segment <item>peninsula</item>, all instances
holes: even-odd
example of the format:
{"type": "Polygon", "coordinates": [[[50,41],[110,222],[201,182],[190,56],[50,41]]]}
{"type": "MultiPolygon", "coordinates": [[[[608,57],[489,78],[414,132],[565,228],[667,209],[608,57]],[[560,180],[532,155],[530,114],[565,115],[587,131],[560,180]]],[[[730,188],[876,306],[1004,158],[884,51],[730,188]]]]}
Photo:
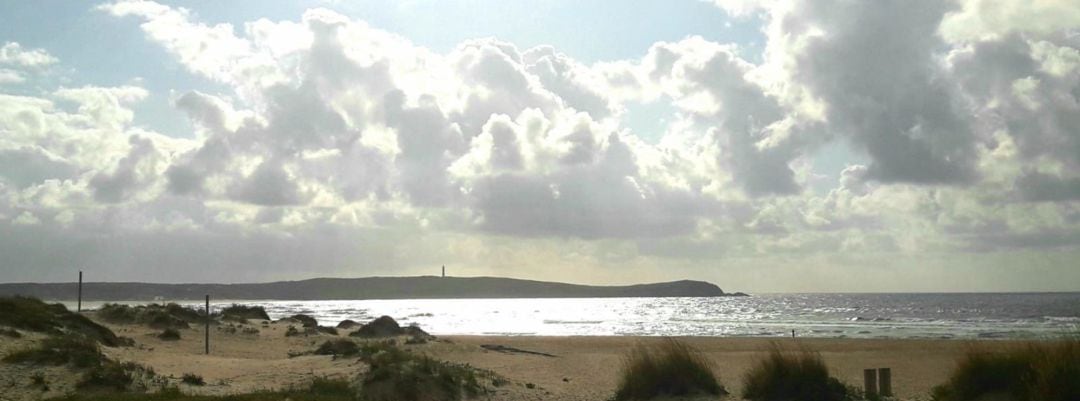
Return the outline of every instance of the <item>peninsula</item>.
{"type": "MultiPolygon", "coordinates": [[[[700,297],[745,296],[741,293],[726,293],[718,286],[708,282],[687,280],[622,286],[596,286],[493,277],[452,277],[418,276],[409,277],[319,278],[297,281],[237,284],[170,284],[127,282],[91,282],[83,284],[83,300],[95,301],[144,300],[162,299],[179,300],[198,300],[209,294],[218,299],[251,300],[332,300],[399,299],[476,298],[599,298],[622,297],[700,297]]],[[[77,283],[0,283],[0,296],[21,295],[56,300],[74,300],[77,295],[77,283]]]]}

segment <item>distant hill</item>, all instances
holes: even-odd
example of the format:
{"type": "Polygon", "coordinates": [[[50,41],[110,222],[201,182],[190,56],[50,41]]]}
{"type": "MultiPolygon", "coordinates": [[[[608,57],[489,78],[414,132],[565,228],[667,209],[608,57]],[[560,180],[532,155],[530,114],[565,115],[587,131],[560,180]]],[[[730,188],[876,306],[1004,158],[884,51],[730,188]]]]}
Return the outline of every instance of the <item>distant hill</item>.
{"type": "MultiPolygon", "coordinates": [[[[306,280],[248,284],[174,284],[93,282],[83,284],[83,299],[89,301],[152,300],[158,297],[171,300],[192,300],[201,299],[208,294],[217,299],[340,300],[379,299],[490,298],[655,297],[710,297],[746,295],[740,293],[728,294],[714,284],[690,280],[623,286],[594,286],[492,277],[449,277],[422,276],[416,277],[319,278],[306,280]]],[[[23,295],[52,300],[75,300],[77,283],[0,283],[0,295],[23,295]]]]}

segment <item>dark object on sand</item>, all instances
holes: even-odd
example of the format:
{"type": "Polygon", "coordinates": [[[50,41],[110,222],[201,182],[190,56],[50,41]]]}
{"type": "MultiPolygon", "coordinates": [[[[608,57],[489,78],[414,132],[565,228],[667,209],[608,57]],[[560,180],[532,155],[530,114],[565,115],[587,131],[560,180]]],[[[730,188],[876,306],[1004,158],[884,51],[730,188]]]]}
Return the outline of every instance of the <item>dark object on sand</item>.
{"type": "Polygon", "coordinates": [[[558,357],[555,355],[541,352],[525,350],[517,348],[494,344],[482,344],[480,347],[487,350],[497,352],[511,354],[525,354],[542,356],[549,357],[558,357]]]}
{"type": "Polygon", "coordinates": [[[360,348],[354,341],[347,339],[341,338],[326,341],[316,349],[315,354],[319,355],[352,356],[357,354],[360,352],[360,348]]]}
{"type": "Polygon", "coordinates": [[[181,380],[183,383],[195,386],[201,386],[205,385],[205,381],[201,376],[190,373],[187,373],[183,375],[181,380]]]}
{"type": "Polygon", "coordinates": [[[162,340],[167,341],[176,341],[181,339],[180,333],[177,329],[168,328],[158,335],[157,337],[162,340]]]}

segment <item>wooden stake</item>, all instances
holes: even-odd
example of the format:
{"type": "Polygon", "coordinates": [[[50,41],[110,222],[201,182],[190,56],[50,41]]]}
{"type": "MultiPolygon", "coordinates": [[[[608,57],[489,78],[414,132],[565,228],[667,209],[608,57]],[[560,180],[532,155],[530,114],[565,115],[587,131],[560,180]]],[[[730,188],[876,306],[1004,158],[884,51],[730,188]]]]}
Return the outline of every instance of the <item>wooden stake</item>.
{"type": "Polygon", "coordinates": [[[864,391],[866,396],[872,396],[878,394],[877,387],[877,369],[864,369],[864,391]]]}
{"type": "Polygon", "coordinates": [[[878,368],[879,383],[879,387],[880,395],[887,397],[892,396],[891,375],[891,368],[878,368]]]}
{"type": "Polygon", "coordinates": [[[211,317],[210,312],[210,296],[206,295],[205,311],[206,315],[205,326],[205,354],[208,355],[210,351],[209,340],[210,336],[209,334],[211,317]]]}
{"type": "Polygon", "coordinates": [[[77,302],[77,312],[81,312],[82,287],[83,281],[83,272],[79,270],[79,276],[77,302]]]}

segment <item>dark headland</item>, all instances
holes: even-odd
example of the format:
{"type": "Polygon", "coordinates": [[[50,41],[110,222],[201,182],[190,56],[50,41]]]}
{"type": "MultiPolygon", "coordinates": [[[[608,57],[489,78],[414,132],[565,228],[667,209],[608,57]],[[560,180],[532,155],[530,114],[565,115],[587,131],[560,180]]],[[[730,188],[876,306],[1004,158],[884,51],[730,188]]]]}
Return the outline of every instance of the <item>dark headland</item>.
{"type": "MultiPolygon", "coordinates": [[[[83,284],[83,299],[93,301],[150,300],[158,298],[173,300],[198,300],[208,294],[217,299],[252,300],[335,300],[390,299],[475,298],[580,298],[629,297],[713,297],[746,295],[741,293],[726,293],[719,287],[708,282],[687,280],[622,286],[596,286],[492,277],[450,277],[420,276],[414,277],[320,278],[297,281],[241,284],[168,284],[125,282],[91,282],[83,284]]],[[[0,296],[21,295],[56,300],[75,300],[77,292],[76,283],[0,283],[0,296]]]]}

